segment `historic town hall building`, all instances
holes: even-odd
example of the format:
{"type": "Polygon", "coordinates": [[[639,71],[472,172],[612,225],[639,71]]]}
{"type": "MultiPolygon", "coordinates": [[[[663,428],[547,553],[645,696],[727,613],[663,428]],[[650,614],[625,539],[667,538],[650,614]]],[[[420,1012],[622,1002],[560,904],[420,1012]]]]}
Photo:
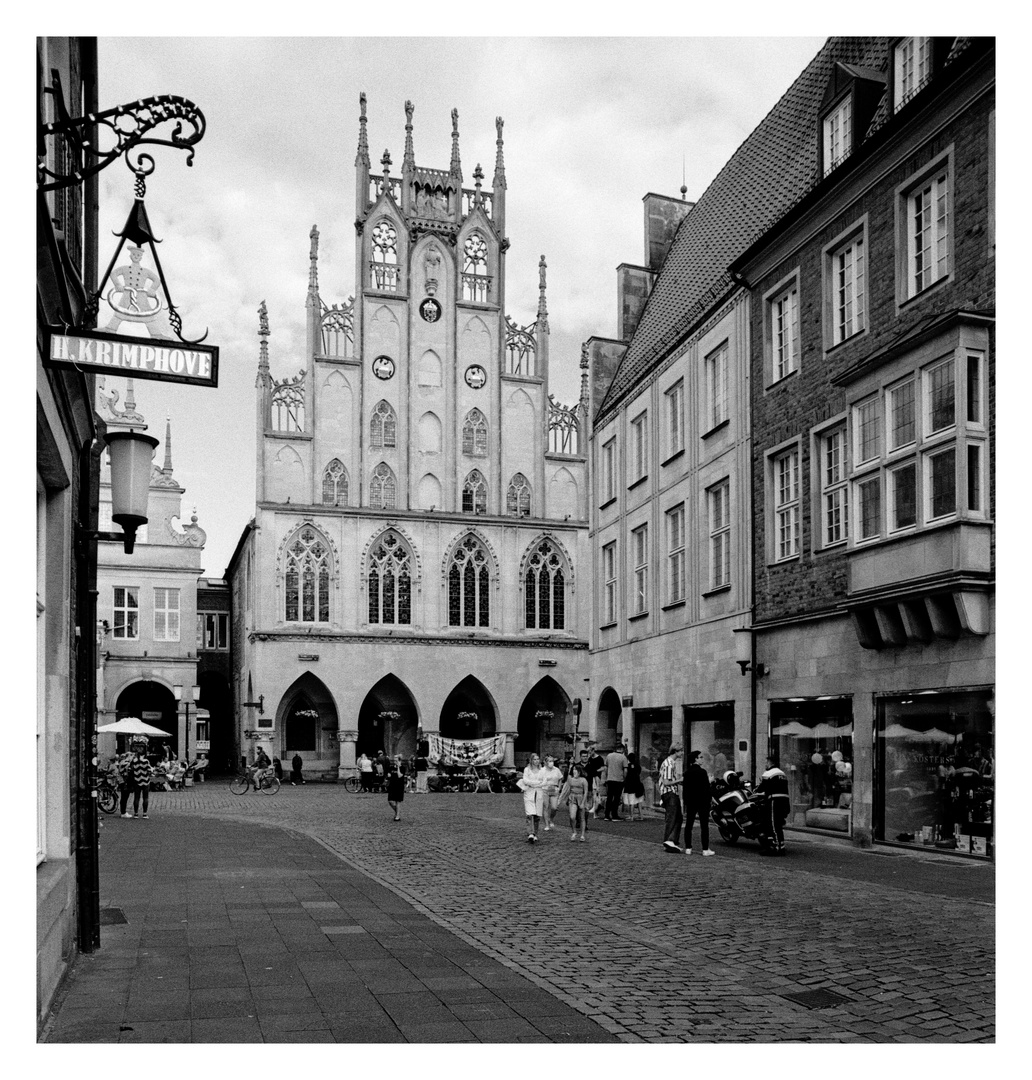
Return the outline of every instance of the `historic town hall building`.
{"type": "Polygon", "coordinates": [[[538,311],[530,325],[518,325],[505,312],[505,181],[501,118],[497,119],[496,162],[490,188],[477,164],[471,188],[463,186],[457,111],[452,112],[451,164],[445,169],[418,167],[414,156],[412,103],[406,102],[405,148],[399,176],[385,151],[379,173],[370,167],[365,98],[362,94],[356,173],[355,297],[330,307],[319,296],[317,228],[312,228],[305,356],[279,359],[275,367],[300,373],[282,378],[273,375],[269,342],[276,316],[260,307],[257,412],[256,510],[231,560],[236,699],[241,704],[242,753],[260,744],[284,761],[300,751],[308,771],[334,776],[350,771],[361,751],[412,754],[418,732],[465,739],[507,734],[506,758],[519,764],[532,750],[560,749],[578,724],[573,703],[583,693],[588,669],[586,418],[588,377],[583,363],[581,401],[568,408],[549,396],[549,340],[545,258],[541,257],[538,311]]]}

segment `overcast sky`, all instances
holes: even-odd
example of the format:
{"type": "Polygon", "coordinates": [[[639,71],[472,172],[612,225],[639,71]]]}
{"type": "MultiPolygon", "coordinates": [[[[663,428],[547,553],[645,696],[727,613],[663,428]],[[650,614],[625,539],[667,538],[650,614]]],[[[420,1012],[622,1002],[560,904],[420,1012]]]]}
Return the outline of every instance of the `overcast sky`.
{"type": "MultiPolygon", "coordinates": [[[[539,256],[547,258],[553,394],[569,404],[578,398],[580,344],[591,335],[616,336],[616,266],[644,261],[643,196],[649,191],[678,197],[683,177],[689,201],[696,198],[821,46],[823,37],[797,38],[231,38],[99,38],[100,108],[162,93],[186,96],[203,111],[208,127],[190,168],[183,152],[158,148],[145,199],[171,295],[183,318],[183,335],[220,346],[220,381],[216,390],[137,380],[134,393],[152,433],[163,439],[165,413],[171,414],[175,476],[183,488],[186,520],[195,506],[208,537],[202,563],[208,576],[222,576],[243,528],[254,512],[255,396],[259,302],[267,300],[271,330],[270,357],[274,379],[294,374],[304,365],[304,313],[311,225],[320,228],[319,292],[328,305],[354,294],[354,169],[361,90],[368,96],[368,141],[374,172],[386,148],[399,175],[404,148],[405,100],[413,103],[416,165],[447,170],[451,152],[451,109],[458,109],[464,187],[473,187],[472,170],[480,162],[489,186],[495,166],[495,116],[504,118],[508,237],[506,313],[523,325],[536,316],[539,256]]],[[[118,162],[100,174],[100,264],[105,270],[133,199],[131,171],[118,162]]]]}

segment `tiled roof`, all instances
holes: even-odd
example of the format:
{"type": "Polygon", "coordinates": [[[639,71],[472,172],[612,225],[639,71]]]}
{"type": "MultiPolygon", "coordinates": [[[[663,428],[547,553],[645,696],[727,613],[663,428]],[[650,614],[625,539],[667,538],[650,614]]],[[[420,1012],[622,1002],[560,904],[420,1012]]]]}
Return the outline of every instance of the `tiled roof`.
{"type": "Polygon", "coordinates": [[[630,343],[595,419],[601,419],[614,409],[734,284],[727,267],[753,242],[805,194],[818,181],[817,115],[835,62],[881,71],[886,68],[887,38],[831,38],[763,120],[737,150],[683,220],[630,343]]]}

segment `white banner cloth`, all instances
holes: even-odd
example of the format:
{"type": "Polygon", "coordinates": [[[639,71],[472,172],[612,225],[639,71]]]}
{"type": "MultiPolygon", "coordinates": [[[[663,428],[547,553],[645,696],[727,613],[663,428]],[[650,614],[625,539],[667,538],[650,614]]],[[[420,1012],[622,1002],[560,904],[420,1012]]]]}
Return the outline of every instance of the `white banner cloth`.
{"type": "Polygon", "coordinates": [[[431,764],[460,765],[484,765],[500,763],[504,759],[505,743],[505,735],[496,735],[485,739],[469,740],[446,739],[435,733],[426,733],[429,744],[429,754],[428,759],[431,764]]]}

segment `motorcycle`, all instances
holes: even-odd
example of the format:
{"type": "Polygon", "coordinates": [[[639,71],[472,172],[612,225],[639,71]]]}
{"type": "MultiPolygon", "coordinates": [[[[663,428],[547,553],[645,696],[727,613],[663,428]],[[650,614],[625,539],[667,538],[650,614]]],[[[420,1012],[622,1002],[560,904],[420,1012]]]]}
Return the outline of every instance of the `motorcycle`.
{"type": "Polygon", "coordinates": [[[733,774],[734,780],[726,774],[724,778],[712,785],[710,818],[725,843],[734,844],[742,837],[759,842],[761,854],[783,854],[783,849],[779,849],[772,827],[767,793],[761,792],[752,792],[748,784],[733,774]]]}

